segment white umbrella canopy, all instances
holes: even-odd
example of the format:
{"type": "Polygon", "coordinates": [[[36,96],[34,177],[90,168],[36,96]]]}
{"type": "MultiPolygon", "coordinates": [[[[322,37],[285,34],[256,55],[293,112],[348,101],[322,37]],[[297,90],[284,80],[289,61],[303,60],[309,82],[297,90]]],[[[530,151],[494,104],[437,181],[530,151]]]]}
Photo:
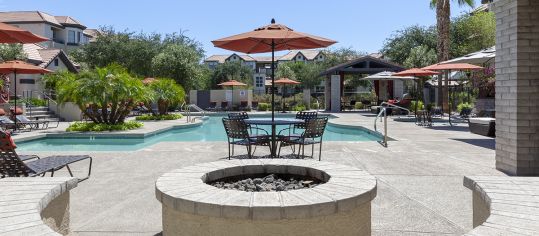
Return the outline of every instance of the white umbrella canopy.
{"type": "Polygon", "coordinates": [[[360,79],[363,80],[368,80],[372,81],[379,80],[387,80],[385,81],[394,80],[415,80],[416,78],[412,76],[394,76],[392,75],[396,73],[394,72],[385,71],[379,73],[362,78],[360,79]]]}
{"type": "Polygon", "coordinates": [[[494,62],[495,57],[496,55],[496,51],[495,46],[489,48],[475,52],[469,54],[461,57],[442,62],[439,64],[460,63],[467,63],[471,64],[480,65],[486,64],[494,62]]]}

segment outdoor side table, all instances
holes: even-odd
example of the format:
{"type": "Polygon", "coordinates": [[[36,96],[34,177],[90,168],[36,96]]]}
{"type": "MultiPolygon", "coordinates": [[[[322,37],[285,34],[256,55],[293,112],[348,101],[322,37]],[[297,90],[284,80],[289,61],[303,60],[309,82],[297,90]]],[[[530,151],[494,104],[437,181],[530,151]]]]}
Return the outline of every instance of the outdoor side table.
{"type": "Polygon", "coordinates": [[[276,132],[276,126],[281,125],[291,125],[304,123],[305,121],[300,119],[290,118],[276,118],[272,120],[271,118],[252,118],[248,119],[244,119],[246,124],[257,125],[271,125],[271,139],[270,154],[272,158],[276,158],[277,144],[276,146],[277,141],[276,132]]]}

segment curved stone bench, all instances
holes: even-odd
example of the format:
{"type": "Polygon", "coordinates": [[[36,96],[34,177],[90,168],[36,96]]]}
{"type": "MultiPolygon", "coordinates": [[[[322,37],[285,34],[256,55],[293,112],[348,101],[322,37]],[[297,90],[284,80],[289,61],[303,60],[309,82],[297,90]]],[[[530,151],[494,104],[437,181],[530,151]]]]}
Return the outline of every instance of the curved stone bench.
{"type": "Polygon", "coordinates": [[[371,235],[371,202],[376,196],[377,183],[375,178],[366,172],[357,168],[326,162],[307,160],[273,159],[255,159],[251,160],[242,160],[222,161],[200,164],[176,170],[163,174],[156,182],[156,197],[162,203],[163,213],[163,235],[230,235],[239,236],[246,235],[371,235]],[[287,174],[314,177],[325,182],[313,188],[274,192],[249,192],[217,188],[205,183],[224,178],[251,175],[254,174],[287,174]]]}
{"type": "Polygon", "coordinates": [[[473,223],[474,229],[465,235],[486,235],[490,236],[495,235],[539,235],[539,178],[535,177],[507,177],[485,176],[473,176],[471,177],[464,177],[464,186],[473,191],[473,223]]]}
{"type": "Polygon", "coordinates": [[[0,179],[0,235],[62,235],[69,233],[69,190],[77,186],[78,182],[76,178],[55,177],[53,178],[33,178],[27,177],[25,178],[10,178],[0,179]]]}

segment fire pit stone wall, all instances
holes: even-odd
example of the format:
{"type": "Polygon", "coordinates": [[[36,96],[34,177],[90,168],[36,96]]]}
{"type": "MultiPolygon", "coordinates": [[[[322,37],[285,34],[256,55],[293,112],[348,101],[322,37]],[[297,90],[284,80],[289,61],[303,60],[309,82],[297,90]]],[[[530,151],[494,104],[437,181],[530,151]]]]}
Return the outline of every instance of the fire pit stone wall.
{"type": "Polygon", "coordinates": [[[371,235],[371,202],[376,196],[376,179],[365,171],[353,167],[326,162],[307,160],[279,159],[254,159],[252,160],[242,160],[222,161],[200,164],[179,169],[164,174],[156,181],[156,198],[162,203],[163,217],[163,235],[332,235],[371,235]],[[216,188],[206,183],[224,178],[255,174],[290,174],[317,178],[323,183],[312,188],[272,192],[248,192],[236,190],[216,188]]]}

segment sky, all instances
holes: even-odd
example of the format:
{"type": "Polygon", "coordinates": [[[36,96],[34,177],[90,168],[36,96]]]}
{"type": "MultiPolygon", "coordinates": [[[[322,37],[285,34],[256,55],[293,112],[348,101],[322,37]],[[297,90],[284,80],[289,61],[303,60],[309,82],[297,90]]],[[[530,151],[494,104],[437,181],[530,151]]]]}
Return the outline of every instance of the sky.
{"type": "MultiPolygon", "coordinates": [[[[284,24],[297,31],[309,33],[339,41],[333,47],[350,47],[358,51],[370,53],[377,52],[382,48],[385,40],[396,31],[412,25],[435,25],[435,10],[429,8],[429,0],[378,0],[374,1],[360,0],[280,0],[262,1],[228,0],[97,0],[86,1],[67,0],[0,0],[0,11],[41,11],[57,16],[68,15],[78,20],[89,28],[97,28],[101,26],[112,26],[117,30],[128,29],[132,31],[163,34],[182,31],[188,36],[197,40],[202,44],[207,56],[215,54],[228,54],[232,52],[213,47],[210,41],[251,30],[269,23],[273,17],[277,23],[284,24]]],[[[452,17],[471,11],[470,7],[460,7],[452,0],[452,17]]],[[[480,0],[476,0],[476,6],[480,5],[480,0]]]]}

